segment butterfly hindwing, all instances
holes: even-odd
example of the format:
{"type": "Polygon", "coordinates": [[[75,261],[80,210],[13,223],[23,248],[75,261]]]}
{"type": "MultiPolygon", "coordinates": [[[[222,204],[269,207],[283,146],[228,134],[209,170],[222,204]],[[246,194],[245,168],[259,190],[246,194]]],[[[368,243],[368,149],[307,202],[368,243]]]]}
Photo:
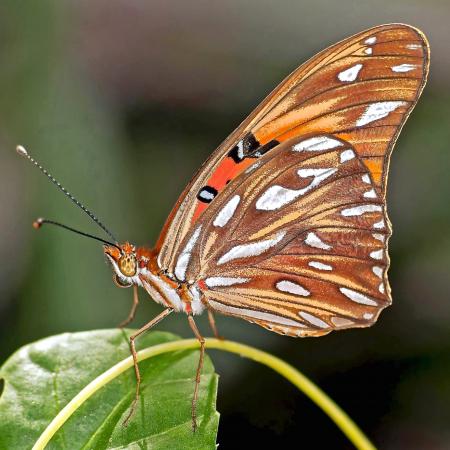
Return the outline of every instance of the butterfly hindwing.
{"type": "Polygon", "coordinates": [[[210,307],[221,313],[238,316],[283,333],[292,335],[323,334],[333,329],[369,325],[375,320],[380,310],[390,303],[390,291],[386,275],[388,264],[387,246],[390,230],[383,198],[377,194],[369,172],[349,143],[329,135],[313,136],[286,141],[270,154],[263,157],[224,190],[222,201],[214,204],[200,218],[196,229],[186,246],[190,248],[189,261],[183,275],[186,280],[200,278],[199,284],[210,307]]]}

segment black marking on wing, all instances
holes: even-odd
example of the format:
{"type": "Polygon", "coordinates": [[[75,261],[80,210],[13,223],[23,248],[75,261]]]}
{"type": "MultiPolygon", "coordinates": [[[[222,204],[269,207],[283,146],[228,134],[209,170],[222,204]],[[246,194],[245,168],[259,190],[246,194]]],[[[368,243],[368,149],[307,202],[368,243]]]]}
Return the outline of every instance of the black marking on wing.
{"type": "Polygon", "coordinates": [[[232,148],[228,154],[228,156],[232,158],[235,163],[239,163],[260,147],[260,143],[256,139],[252,133],[248,133],[247,135],[232,148]]]}
{"type": "Polygon", "coordinates": [[[256,158],[257,158],[263,155],[273,148],[280,144],[280,142],[274,139],[267,143],[257,149],[256,151],[249,155],[249,157],[256,158]]]}
{"type": "Polygon", "coordinates": [[[202,202],[205,203],[209,203],[217,196],[218,192],[214,187],[208,186],[204,186],[199,192],[197,195],[197,199],[202,202]]]}

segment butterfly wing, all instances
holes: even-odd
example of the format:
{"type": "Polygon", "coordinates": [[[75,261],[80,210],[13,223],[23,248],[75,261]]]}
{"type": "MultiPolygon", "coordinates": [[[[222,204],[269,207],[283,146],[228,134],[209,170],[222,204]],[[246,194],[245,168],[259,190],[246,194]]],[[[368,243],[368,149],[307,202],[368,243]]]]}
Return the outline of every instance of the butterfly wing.
{"type": "Polygon", "coordinates": [[[368,326],[375,321],[380,311],[390,303],[390,290],[386,274],[388,266],[387,242],[391,232],[385,208],[384,196],[377,193],[376,184],[368,169],[348,142],[331,135],[324,134],[286,140],[270,153],[262,157],[228,186],[221,195],[221,201],[213,203],[197,222],[197,227],[188,243],[189,253],[188,264],[181,258],[175,274],[182,266],[186,279],[197,280],[209,307],[218,312],[243,318],[280,333],[296,336],[320,335],[337,328],[368,326]]]}
{"type": "Polygon", "coordinates": [[[403,124],[416,102],[424,86],[428,70],[429,51],[426,39],[420,31],[407,25],[391,24],[373,28],[349,38],[323,51],[301,66],[283,81],[240,126],[227,138],[203,165],[182,194],[168,218],[156,245],[159,267],[173,274],[181,259],[188,262],[186,246],[199,228],[199,220],[212,204],[225,201],[221,193],[259,158],[271,153],[284,142],[306,135],[328,133],[347,142],[355,152],[360,162],[365,166],[378,196],[384,197],[388,163],[392,147],[403,124]]]}

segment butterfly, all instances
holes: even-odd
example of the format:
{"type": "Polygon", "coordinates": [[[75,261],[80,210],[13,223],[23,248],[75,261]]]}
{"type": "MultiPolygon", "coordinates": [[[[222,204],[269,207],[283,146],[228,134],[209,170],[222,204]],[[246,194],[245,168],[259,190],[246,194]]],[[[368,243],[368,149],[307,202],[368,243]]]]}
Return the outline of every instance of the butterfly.
{"type": "MultiPolygon", "coordinates": [[[[129,243],[119,244],[111,233],[82,205],[78,203],[110,236],[114,242],[104,241],[104,252],[113,269],[114,282],[121,287],[134,287],[133,306],[124,326],[132,320],[138,303],[138,288],[142,288],[165,310],[129,338],[137,379],[136,397],[127,419],[131,416],[139,395],[140,377],[134,340],[174,311],[185,313],[201,348],[192,405],[192,421],[196,427],[196,404],[206,342],[195,324],[194,316],[207,312],[214,334],[218,335],[213,313],[218,313],[243,319],[280,334],[296,337],[321,336],[334,330],[371,326],[385,307],[392,303],[387,275],[389,260],[387,249],[391,228],[386,209],[386,187],[390,155],[402,127],[424,88],[429,66],[429,46],[422,32],[408,25],[389,24],[375,27],[348,38],[319,53],[288,76],[212,154],[182,193],[169,216],[154,248],[137,247],[129,243]]],[[[37,225],[56,222],[40,220],[37,225]]]]}

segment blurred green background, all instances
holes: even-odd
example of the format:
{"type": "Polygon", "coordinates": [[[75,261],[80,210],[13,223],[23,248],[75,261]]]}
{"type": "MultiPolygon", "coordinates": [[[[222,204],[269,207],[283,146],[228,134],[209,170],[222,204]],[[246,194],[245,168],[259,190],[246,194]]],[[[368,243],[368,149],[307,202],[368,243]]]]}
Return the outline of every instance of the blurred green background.
{"type": "MultiPolygon", "coordinates": [[[[100,231],[32,166],[14,153],[15,144],[21,143],[112,229],[120,239],[151,246],[179,193],[205,158],[290,71],[322,48],[373,25],[390,22],[406,22],[423,29],[431,42],[431,77],[420,102],[403,130],[392,158],[388,198],[394,234],[390,242],[392,264],[390,273],[394,302],[373,328],[336,333],[317,339],[295,339],[278,336],[246,322],[219,317],[220,332],[227,337],[260,347],[284,358],[313,378],[357,421],[381,449],[450,449],[450,270],[449,196],[450,192],[450,70],[449,33],[450,3],[444,0],[418,1],[379,0],[251,1],[191,1],[95,0],[26,2],[9,0],[0,3],[0,356],[3,360],[21,345],[54,333],[112,327],[126,317],[131,303],[131,291],[115,288],[99,244],[50,227],[35,233],[30,223],[41,215],[100,235],[100,231]]],[[[221,376],[218,409],[222,413],[219,437],[220,449],[240,449],[246,441],[259,448],[351,448],[348,442],[316,407],[268,370],[225,354],[210,352],[221,376]]],[[[141,326],[161,309],[141,292],[141,304],[135,326],[141,326]]],[[[159,328],[191,337],[186,318],[170,317],[159,328]]],[[[202,317],[200,327],[208,334],[207,322],[202,317]]]]}

